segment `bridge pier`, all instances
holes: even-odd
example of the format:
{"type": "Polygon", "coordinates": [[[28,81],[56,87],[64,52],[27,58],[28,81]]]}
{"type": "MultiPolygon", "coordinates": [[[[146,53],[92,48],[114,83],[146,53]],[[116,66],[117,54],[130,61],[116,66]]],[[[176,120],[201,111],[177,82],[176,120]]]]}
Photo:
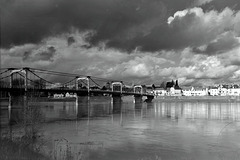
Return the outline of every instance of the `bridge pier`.
{"type": "Polygon", "coordinates": [[[150,103],[150,101],[151,103],[154,98],[154,96],[148,96],[146,97],[148,98],[143,101],[149,103],[150,103]]]}
{"type": "Polygon", "coordinates": [[[113,113],[120,113],[121,111],[121,106],[122,102],[121,95],[112,95],[112,100],[111,98],[113,108],[112,109],[113,113]]]}
{"type": "Polygon", "coordinates": [[[142,96],[140,95],[134,95],[134,103],[142,103],[142,96]]]}
{"type": "Polygon", "coordinates": [[[88,96],[77,96],[76,94],[76,100],[77,114],[77,118],[89,117],[90,115],[90,97],[88,96]]]}

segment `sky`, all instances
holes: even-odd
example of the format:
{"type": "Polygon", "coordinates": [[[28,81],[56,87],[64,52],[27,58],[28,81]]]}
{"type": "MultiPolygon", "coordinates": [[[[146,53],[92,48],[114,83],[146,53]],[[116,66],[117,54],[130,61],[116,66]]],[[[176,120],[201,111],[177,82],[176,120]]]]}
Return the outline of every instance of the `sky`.
{"type": "Polygon", "coordinates": [[[240,0],[234,0],[40,0],[0,0],[1,12],[1,68],[16,67],[28,67],[80,74],[112,79],[117,79],[139,84],[160,84],[164,81],[178,80],[180,86],[206,86],[224,83],[240,83],[240,0]]]}

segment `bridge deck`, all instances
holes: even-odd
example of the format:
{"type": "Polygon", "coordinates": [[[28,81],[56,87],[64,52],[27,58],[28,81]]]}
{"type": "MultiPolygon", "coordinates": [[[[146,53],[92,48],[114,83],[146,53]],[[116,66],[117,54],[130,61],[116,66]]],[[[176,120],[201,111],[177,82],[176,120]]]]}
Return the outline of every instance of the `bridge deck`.
{"type": "MultiPolygon", "coordinates": [[[[83,93],[87,94],[88,92],[88,90],[86,89],[80,89],[76,90],[72,89],[40,89],[33,88],[29,88],[28,87],[27,92],[41,92],[58,93],[83,93]]],[[[117,91],[101,90],[89,90],[89,93],[98,94],[103,94],[120,95],[126,95],[143,96],[148,96],[153,97],[153,94],[147,93],[139,93],[129,92],[121,91],[123,92],[117,91]]],[[[0,91],[15,92],[25,92],[25,89],[23,88],[2,88],[1,86],[0,91]]]]}

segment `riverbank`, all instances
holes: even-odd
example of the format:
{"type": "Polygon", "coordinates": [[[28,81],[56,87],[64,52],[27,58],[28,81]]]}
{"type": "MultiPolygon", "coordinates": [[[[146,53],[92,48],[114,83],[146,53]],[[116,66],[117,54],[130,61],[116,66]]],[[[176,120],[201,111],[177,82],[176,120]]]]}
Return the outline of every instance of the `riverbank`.
{"type": "Polygon", "coordinates": [[[29,148],[28,146],[24,145],[23,146],[24,142],[20,141],[16,141],[16,142],[12,140],[5,138],[0,138],[0,159],[3,160],[15,160],[19,159],[30,160],[49,160],[49,158],[29,148]]]}
{"type": "MultiPolygon", "coordinates": [[[[198,101],[211,102],[215,102],[213,101],[220,102],[240,102],[240,96],[157,96],[159,97],[154,97],[153,102],[164,101],[187,101],[194,102],[198,101]]],[[[75,102],[77,98],[73,97],[60,98],[36,97],[30,97],[30,99],[28,100],[35,102],[75,102]]],[[[3,109],[7,109],[9,101],[8,98],[4,98],[3,100],[1,97],[0,102],[0,108],[3,109]]],[[[132,102],[134,101],[134,97],[132,96],[123,96],[122,99],[123,102],[132,102]]],[[[107,96],[94,96],[89,98],[94,101],[97,99],[108,99],[111,97],[107,96]]],[[[79,98],[80,101],[83,98],[79,98]]]]}
{"type": "Polygon", "coordinates": [[[213,101],[220,102],[240,102],[240,96],[158,96],[153,99],[153,101],[182,101],[186,102],[187,101],[194,102],[198,101],[211,102],[215,102],[213,101]]]}

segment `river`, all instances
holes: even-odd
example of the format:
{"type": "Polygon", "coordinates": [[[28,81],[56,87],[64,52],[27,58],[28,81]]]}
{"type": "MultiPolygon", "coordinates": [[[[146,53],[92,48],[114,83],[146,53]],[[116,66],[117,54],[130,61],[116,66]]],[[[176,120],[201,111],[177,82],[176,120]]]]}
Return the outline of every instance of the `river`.
{"type": "MultiPolygon", "coordinates": [[[[31,124],[35,124],[40,140],[36,143],[41,143],[41,148],[40,152],[46,155],[52,159],[60,160],[71,159],[103,160],[236,160],[240,158],[240,102],[206,101],[193,101],[189,102],[175,100],[171,101],[154,101],[151,103],[134,103],[130,100],[125,100],[120,103],[113,103],[110,97],[91,97],[89,101],[86,96],[85,98],[80,98],[78,102],[54,102],[34,101],[28,102],[28,105],[38,110],[33,112],[32,118],[40,122],[31,124]]],[[[11,131],[11,135],[22,134],[22,125],[24,110],[23,103],[17,101],[12,104],[11,109],[7,108],[7,104],[1,103],[1,124],[3,133],[11,131]]]]}

